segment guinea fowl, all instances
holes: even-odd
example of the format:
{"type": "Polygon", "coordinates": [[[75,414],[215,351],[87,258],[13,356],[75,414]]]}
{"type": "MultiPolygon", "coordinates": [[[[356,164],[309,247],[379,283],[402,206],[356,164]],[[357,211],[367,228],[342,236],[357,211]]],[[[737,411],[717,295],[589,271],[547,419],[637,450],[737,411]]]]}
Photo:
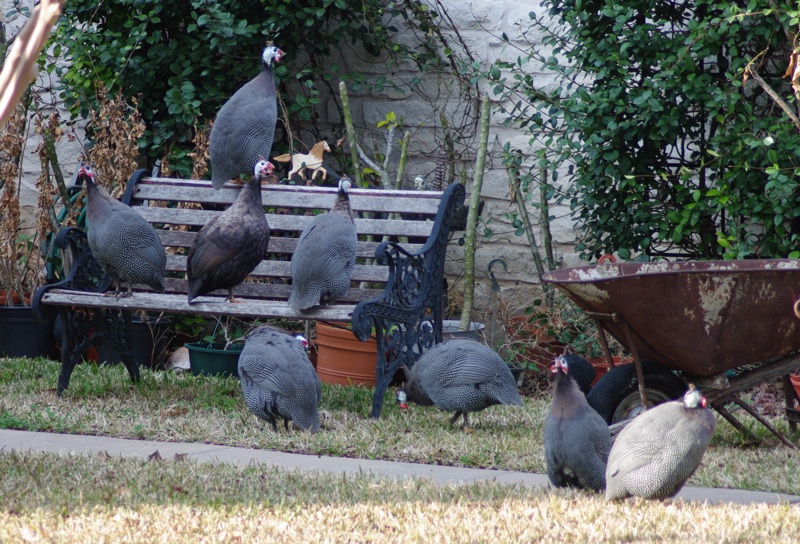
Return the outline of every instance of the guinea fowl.
{"type": "Polygon", "coordinates": [[[196,297],[220,289],[227,289],[230,303],[240,302],[233,297],[233,288],[239,284],[250,274],[266,255],[270,238],[270,228],[263,210],[261,188],[262,176],[272,174],[273,165],[262,158],[255,166],[253,176],[230,207],[207,223],[200,231],[188,254],[187,262],[188,292],[188,301],[190,305],[196,297]]]}
{"type": "Polygon", "coordinates": [[[273,142],[277,117],[277,104],[272,62],[279,62],[284,53],[271,43],[262,52],[262,71],[254,78],[237,90],[220,109],[212,126],[209,139],[209,149],[212,172],[212,183],[215,189],[220,189],[228,180],[237,180],[241,174],[251,174],[260,157],[269,158],[273,142]]]}
{"type": "Polygon", "coordinates": [[[608,426],[601,416],[589,405],[572,374],[570,360],[565,356],[558,356],[550,369],[555,375],[555,387],[550,410],[545,421],[544,440],[548,478],[554,487],[577,487],[602,492],[605,488],[606,466],[611,446],[611,438],[608,426]]]}
{"type": "Polygon", "coordinates": [[[399,391],[397,399],[402,408],[407,408],[407,400],[425,406],[433,405],[442,410],[455,412],[449,422],[453,425],[463,414],[464,428],[468,427],[468,413],[479,411],[496,404],[523,405],[515,381],[504,360],[492,349],[478,342],[467,339],[453,339],[435,346],[425,352],[407,373],[405,388],[399,391]]]}
{"type": "Polygon", "coordinates": [[[329,212],[315,216],[302,232],[291,259],[290,269],[292,280],[292,288],[288,301],[289,305],[296,310],[306,310],[318,304],[335,300],[345,294],[350,284],[350,280],[355,263],[357,247],[357,233],[348,194],[350,187],[350,179],[344,176],[339,180],[337,199],[329,212]]]}
{"type": "Polygon", "coordinates": [[[596,371],[593,365],[583,357],[577,354],[564,354],[562,356],[569,368],[569,375],[574,379],[582,393],[585,395],[591,390],[592,384],[596,375],[596,371]]]}
{"type": "Polygon", "coordinates": [[[239,358],[238,367],[241,387],[249,410],[256,416],[267,421],[277,433],[277,418],[284,418],[284,425],[287,430],[289,420],[302,429],[315,433],[319,430],[320,422],[317,406],[321,397],[321,384],[315,370],[306,353],[305,340],[301,337],[294,337],[271,327],[265,326],[257,329],[248,337],[239,358]]]}
{"type": "Polygon", "coordinates": [[[159,292],[164,292],[164,275],[166,264],[166,255],[158,235],[151,225],[138,213],[115,199],[102,187],[96,184],[93,171],[88,165],[82,165],[79,171],[79,176],[86,184],[86,214],[88,243],[92,253],[116,285],[115,296],[132,296],[132,284],[144,284],[159,292]],[[122,283],[128,283],[128,294],[121,294],[122,283]]]}
{"type": "Polygon", "coordinates": [[[706,406],[706,400],[694,386],[690,386],[683,399],[660,404],[646,411],[634,419],[620,432],[610,452],[606,476],[607,483],[606,500],[622,499],[630,496],[648,499],[663,499],[675,496],[700,464],[715,430],[716,423],[713,413],[706,406]]]}

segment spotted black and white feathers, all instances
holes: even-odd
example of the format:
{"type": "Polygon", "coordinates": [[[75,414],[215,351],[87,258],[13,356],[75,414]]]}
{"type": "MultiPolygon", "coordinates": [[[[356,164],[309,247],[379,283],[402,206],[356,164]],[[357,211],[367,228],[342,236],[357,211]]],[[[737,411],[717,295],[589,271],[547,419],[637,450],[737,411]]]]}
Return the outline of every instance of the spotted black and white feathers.
{"type": "Polygon", "coordinates": [[[601,493],[605,489],[606,467],[611,445],[610,431],[605,421],[588,403],[577,382],[571,374],[571,369],[567,357],[561,356],[556,358],[551,368],[555,378],[555,387],[549,413],[545,421],[544,434],[545,453],[549,482],[556,487],[577,487],[601,493]]]}
{"type": "Polygon", "coordinates": [[[606,500],[622,499],[628,497],[639,497],[647,499],[663,499],[675,496],[699,466],[715,431],[716,421],[712,412],[706,406],[706,399],[691,385],[681,400],[663,403],[649,409],[630,422],[618,435],[611,450],[608,462],[606,478],[606,500]]]}
{"type": "Polygon", "coordinates": [[[263,177],[272,174],[272,164],[262,158],[255,166],[252,178],[241,190],[237,198],[231,206],[221,214],[215,217],[202,228],[189,251],[187,259],[188,302],[192,303],[195,298],[218,289],[227,289],[229,302],[238,302],[233,295],[233,288],[240,284],[266,256],[270,238],[270,228],[263,209],[261,187],[263,177]]]}
{"type": "Polygon", "coordinates": [[[295,310],[305,310],[322,303],[332,302],[344,295],[348,290],[355,263],[357,250],[357,233],[348,194],[350,187],[350,180],[346,176],[340,179],[337,199],[330,211],[316,216],[302,232],[292,257],[290,268],[292,280],[292,289],[287,303],[295,310]]]}
{"type": "Polygon", "coordinates": [[[127,296],[131,296],[133,284],[146,285],[158,292],[164,292],[164,274],[166,266],[166,255],[158,235],[151,225],[137,212],[110,196],[106,190],[96,184],[93,171],[88,165],[83,165],[79,171],[79,177],[85,182],[87,197],[86,212],[88,244],[93,254],[116,285],[115,295],[120,296],[123,283],[128,284],[127,296]]]}
{"type": "Polygon", "coordinates": [[[248,337],[239,359],[238,367],[241,387],[249,410],[256,416],[267,421],[277,432],[277,421],[281,417],[287,430],[289,421],[293,421],[296,426],[315,434],[320,428],[318,405],[321,398],[321,383],[306,353],[305,340],[300,337],[294,337],[271,327],[265,326],[257,329],[248,337]]]}
{"type": "Polygon", "coordinates": [[[269,159],[273,143],[277,116],[277,102],[273,71],[273,64],[280,61],[284,53],[278,48],[270,43],[262,52],[262,71],[254,78],[237,90],[220,109],[213,124],[209,139],[209,148],[212,176],[212,183],[215,189],[220,189],[227,181],[238,179],[241,174],[250,175],[260,157],[269,159]]]}
{"type": "Polygon", "coordinates": [[[455,412],[449,423],[453,424],[463,415],[464,425],[468,427],[468,414],[498,404],[523,405],[515,381],[507,365],[494,350],[478,342],[466,339],[453,339],[433,347],[424,353],[408,372],[405,387],[397,395],[402,406],[407,401],[423,405],[434,405],[441,410],[455,412]]]}

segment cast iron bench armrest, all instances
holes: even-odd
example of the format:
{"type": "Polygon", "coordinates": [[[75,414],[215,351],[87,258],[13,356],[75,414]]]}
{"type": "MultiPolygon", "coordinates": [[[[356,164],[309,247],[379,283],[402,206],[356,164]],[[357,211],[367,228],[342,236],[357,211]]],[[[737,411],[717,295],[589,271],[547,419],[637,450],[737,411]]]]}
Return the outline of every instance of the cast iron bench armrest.
{"type": "Polygon", "coordinates": [[[360,302],[356,305],[351,322],[353,332],[360,341],[367,341],[374,329],[378,347],[378,363],[376,369],[377,384],[373,399],[372,418],[379,418],[384,395],[396,371],[404,366],[411,367],[424,350],[442,341],[442,299],[445,257],[451,229],[455,230],[459,226],[459,219],[465,217],[465,190],[462,184],[451,184],[444,192],[430,237],[419,251],[411,253],[395,242],[383,242],[376,250],[376,262],[389,266],[389,275],[383,294],[374,299],[360,302]]]}
{"type": "Polygon", "coordinates": [[[92,254],[88,244],[88,238],[85,232],[75,227],[65,227],[60,229],[53,243],[58,248],[65,251],[68,256],[64,261],[70,263],[70,267],[64,279],[55,283],[45,285],[36,290],[32,302],[32,309],[39,322],[46,322],[51,319],[54,311],[53,307],[41,304],[42,297],[49,291],[55,289],[65,289],[97,293],[102,293],[108,289],[112,281],[101,265],[92,254]]]}

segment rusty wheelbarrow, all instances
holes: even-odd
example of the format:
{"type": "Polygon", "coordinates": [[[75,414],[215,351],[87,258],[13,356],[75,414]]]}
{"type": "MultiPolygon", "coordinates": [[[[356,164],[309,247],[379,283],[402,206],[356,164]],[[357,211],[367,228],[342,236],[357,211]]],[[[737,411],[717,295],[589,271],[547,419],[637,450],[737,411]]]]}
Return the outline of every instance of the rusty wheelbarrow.
{"type": "MultiPolygon", "coordinates": [[[[685,382],[700,385],[714,409],[743,433],[750,433],[726,408],[731,402],[739,405],[788,445],[795,446],[738,397],[748,387],[786,375],[800,367],[800,320],[795,313],[795,305],[800,293],[800,260],[756,260],[629,263],[609,263],[558,270],[545,274],[543,280],[556,286],[597,323],[609,367],[613,367],[605,336],[606,331],[633,355],[641,407],[648,406],[648,393],[657,403],[675,395],[648,387],[641,362],[653,362],[666,368],[685,382]]],[[[794,393],[785,377],[786,413],[793,432],[800,417],[792,402],[794,393]]]]}

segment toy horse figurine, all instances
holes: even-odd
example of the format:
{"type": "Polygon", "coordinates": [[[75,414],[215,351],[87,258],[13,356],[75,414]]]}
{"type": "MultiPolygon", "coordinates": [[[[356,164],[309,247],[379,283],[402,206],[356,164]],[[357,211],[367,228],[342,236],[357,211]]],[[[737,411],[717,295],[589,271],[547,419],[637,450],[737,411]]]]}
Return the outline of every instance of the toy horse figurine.
{"type": "Polygon", "coordinates": [[[281,162],[292,162],[292,168],[287,177],[290,180],[295,174],[299,173],[308,186],[312,184],[318,173],[322,173],[322,179],[325,180],[327,176],[327,172],[323,166],[323,160],[324,152],[331,152],[331,149],[326,141],[322,140],[313,146],[308,154],[286,154],[274,157],[273,160],[281,162]],[[306,178],[305,170],[311,170],[312,172],[310,180],[306,178]]]}

